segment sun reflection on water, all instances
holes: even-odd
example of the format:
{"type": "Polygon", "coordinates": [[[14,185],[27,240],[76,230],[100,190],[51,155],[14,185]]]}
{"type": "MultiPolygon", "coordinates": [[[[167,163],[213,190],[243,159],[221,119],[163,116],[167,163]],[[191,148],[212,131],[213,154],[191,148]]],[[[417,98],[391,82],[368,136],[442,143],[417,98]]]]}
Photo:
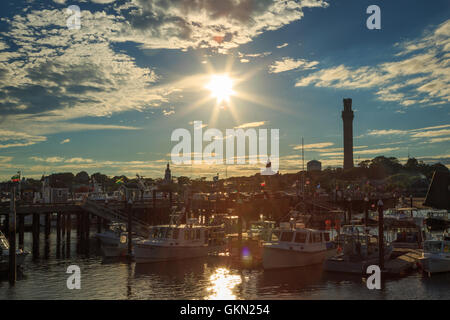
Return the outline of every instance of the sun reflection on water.
{"type": "Polygon", "coordinates": [[[219,300],[227,300],[236,299],[236,297],[233,293],[233,289],[242,282],[241,276],[237,275],[232,275],[228,269],[224,268],[217,268],[213,274],[210,277],[211,286],[207,288],[209,295],[204,299],[219,300]]]}

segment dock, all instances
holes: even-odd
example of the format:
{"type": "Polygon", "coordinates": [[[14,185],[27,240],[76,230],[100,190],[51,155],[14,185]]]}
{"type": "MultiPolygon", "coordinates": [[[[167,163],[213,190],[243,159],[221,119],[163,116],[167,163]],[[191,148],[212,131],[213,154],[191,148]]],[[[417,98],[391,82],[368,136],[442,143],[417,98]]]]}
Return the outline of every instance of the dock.
{"type": "Polygon", "coordinates": [[[399,276],[403,275],[409,271],[417,269],[417,264],[419,260],[422,256],[423,251],[421,249],[399,248],[395,248],[392,253],[391,259],[385,262],[383,273],[390,275],[395,275],[399,276]]]}

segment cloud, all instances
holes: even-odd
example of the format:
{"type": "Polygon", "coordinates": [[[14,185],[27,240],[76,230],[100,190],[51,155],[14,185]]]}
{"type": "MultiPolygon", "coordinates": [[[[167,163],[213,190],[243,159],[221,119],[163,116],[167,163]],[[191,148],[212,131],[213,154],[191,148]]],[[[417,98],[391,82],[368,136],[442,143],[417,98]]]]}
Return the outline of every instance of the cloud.
{"type": "Polygon", "coordinates": [[[287,43],[284,43],[281,45],[276,46],[278,49],[286,47],[290,44],[287,43]]]}
{"type": "MultiPolygon", "coordinates": [[[[335,144],[331,142],[321,142],[323,143],[308,144],[304,145],[303,148],[307,150],[316,149],[320,149],[332,146],[335,144]]],[[[302,148],[302,145],[297,145],[292,149],[297,150],[301,150],[302,148]]]]}
{"type": "Polygon", "coordinates": [[[45,158],[34,156],[33,156],[29,158],[34,161],[41,162],[54,163],[63,162],[64,160],[64,158],[60,157],[49,157],[45,158]]]}
{"type": "Polygon", "coordinates": [[[280,61],[276,61],[271,65],[269,67],[269,73],[278,73],[292,70],[301,68],[303,70],[314,69],[315,67],[318,63],[317,61],[309,61],[302,59],[295,60],[295,59],[285,57],[281,60],[280,61]]]}
{"type": "Polygon", "coordinates": [[[9,130],[4,129],[0,129],[0,149],[15,147],[29,146],[41,142],[48,140],[45,136],[40,136],[27,134],[27,133],[9,130]]]}
{"type": "Polygon", "coordinates": [[[432,106],[448,103],[450,99],[450,62],[446,53],[450,48],[450,20],[448,20],[415,41],[404,42],[395,46],[400,50],[393,61],[388,61],[375,66],[350,67],[343,64],[322,69],[299,79],[294,86],[299,87],[312,86],[321,87],[329,87],[343,89],[377,89],[376,94],[380,101],[396,102],[405,107],[423,104],[432,106]]]}
{"type": "Polygon", "coordinates": [[[284,1],[278,0],[243,0],[239,1],[229,0],[190,1],[158,0],[150,1],[144,0],[134,0],[133,2],[124,4],[115,9],[125,17],[128,22],[123,27],[115,38],[120,41],[125,39],[134,41],[144,48],[153,49],[167,48],[172,49],[205,48],[212,48],[222,51],[237,47],[250,41],[265,31],[276,30],[303,17],[303,8],[319,7],[324,8],[329,5],[324,1],[318,0],[300,1],[288,0],[284,1]]]}
{"type": "Polygon", "coordinates": [[[251,122],[242,124],[234,128],[239,129],[250,128],[263,126],[263,125],[267,123],[266,121],[260,121],[256,122],[251,122]]]}
{"type": "Polygon", "coordinates": [[[173,110],[165,110],[164,108],[163,113],[164,116],[169,116],[173,114],[175,114],[175,110],[171,109],[173,110]]]}
{"type": "Polygon", "coordinates": [[[69,143],[70,142],[70,138],[69,140],[68,138],[63,140],[59,143],[62,144],[69,143]]]}

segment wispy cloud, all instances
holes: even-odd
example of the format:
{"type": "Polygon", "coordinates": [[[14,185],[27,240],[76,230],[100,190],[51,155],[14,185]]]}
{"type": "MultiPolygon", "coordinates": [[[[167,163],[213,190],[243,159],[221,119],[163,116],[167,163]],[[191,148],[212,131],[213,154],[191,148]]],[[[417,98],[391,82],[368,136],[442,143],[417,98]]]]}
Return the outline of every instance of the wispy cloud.
{"type": "Polygon", "coordinates": [[[376,94],[379,100],[396,102],[405,107],[413,105],[438,105],[450,102],[450,63],[446,54],[450,47],[450,19],[417,40],[402,43],[397,45],[400,50],[395,60],[382,63],[377,66],[366,66],[355,68],[344,65],[334,66],[329,68],[325,68],[301,78],[296,82],[295,86],[303,87],[312,85],[318,87],[329,87],[347,89],[377,89],[376,94]]]}
{"type": "Polygon", "coordinates": [[[240,129],[247,128],[258,127],[262,126],[268,122],[265,121],[260,121],[256,122],[251,122],[242,124],[234,128],[240,129]]]}
{"type": "Polygon", "coordinates": [[[315,61],[309,61],[302,59],[295,59],[286,57],[279,61],[275,61],[272,65],[269,66],[269,73],[279,73],[297,69],[307,70],[310,69],[314,69],[315,67],[319,62],[315,61]]]}
{"type": "Polygon", "coordinates": [[[279,48],[278,49],[286,47],[290,44],[287,43],[284,43],[275,47],[279,48]]]}

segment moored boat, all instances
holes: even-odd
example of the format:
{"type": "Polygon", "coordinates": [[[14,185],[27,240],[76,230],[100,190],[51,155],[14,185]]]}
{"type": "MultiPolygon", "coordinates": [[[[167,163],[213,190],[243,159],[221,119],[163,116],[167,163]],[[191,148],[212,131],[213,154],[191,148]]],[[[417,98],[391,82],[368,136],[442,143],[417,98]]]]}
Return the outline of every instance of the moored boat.
{"type": "MultiPolygon", "coordinates": [[[[0,230],[0,272],[4,272],[9,270],[9,251],[10,249],[9,242],[3,233],[0,230]]],[[[29,253],[20,249],[16,250],[16,266],[19,267],[23,264],[25,258],[29,253]]]]}
{"type": "Polygon", "coordinates": [[[429,274],[436,273],[450,272],[450,237],[447,235],[439,239],[426,240],[424,243],[424,249],[422,258],[419,259],[419,263],[423,270],[429,274]]]}
{"type": "Polygon", "coordinates": [[[226,249],[226,243],[225,234],[221,226],[207,226],[195,223],[191,218],[186,224],[166,225],[160,225],[151,227],[148,239],[134,242],[134,256],[136,263],[142,263],[168,261],[202,257],[212,254],[220,253],[226,249]]]}
{"type": "MultiPolygon", "coordinates": [[[[324,271],[362,274],[366,273],[367,267],[371,265],[379,265],[378,237],[367,233],[362,234],[342,234],[339,240],[339,245],[342,249],[342,252],[325,260],[324,265],[324,271]]],[[[385,242],[384,247],[384,260],[387,261],[389,259],[393,249],[390,243],[385,242]]]]}
{"type": "Polygon", "coordinates": [[[268,241],[263,244],[263,265],[264,269],[274,269],[281,268],[300,267],[317,264],[321,264],[327,257],[336,253],[336,249],[329,243],[329,235],[327,232],[304,228],[298,228],[292,229],[277,229],[272,232],[272,240],[268,241]]]}

